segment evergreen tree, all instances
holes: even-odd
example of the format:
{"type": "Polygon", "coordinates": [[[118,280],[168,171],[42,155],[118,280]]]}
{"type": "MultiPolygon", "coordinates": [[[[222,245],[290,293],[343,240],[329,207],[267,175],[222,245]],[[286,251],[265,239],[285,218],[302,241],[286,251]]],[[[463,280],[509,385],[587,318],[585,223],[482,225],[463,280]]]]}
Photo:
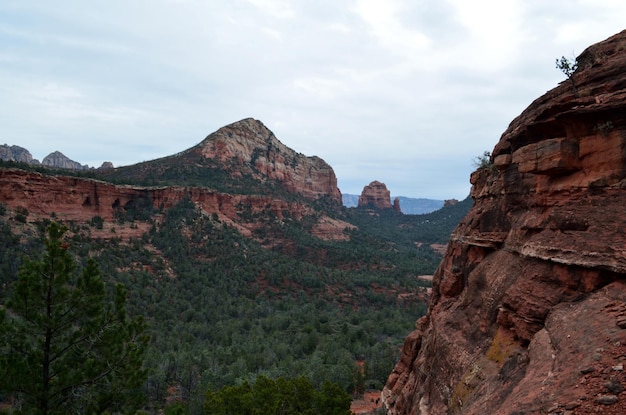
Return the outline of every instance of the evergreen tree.
{"type": "Polygon", "coordinates": [[[45,252],[40,260],[27,259],[21,268],[11,297],[0,312],[0,391],[13,398],[14,405],[26,413],[42,414],[99,413],[106,411],[130,412],[143,402],[141,389],[146,373],[142,366],[148,339],[144,332],[144,324],[141,318],[129,319],[125,313],[126,289],[121,285],[116,286],[112,302],[107,297],[107,291],[96,262],[90,258],[83,269],[79,270],[63,239],[67,227],[52,222],[48,227],[45,239],[45,252]]]}

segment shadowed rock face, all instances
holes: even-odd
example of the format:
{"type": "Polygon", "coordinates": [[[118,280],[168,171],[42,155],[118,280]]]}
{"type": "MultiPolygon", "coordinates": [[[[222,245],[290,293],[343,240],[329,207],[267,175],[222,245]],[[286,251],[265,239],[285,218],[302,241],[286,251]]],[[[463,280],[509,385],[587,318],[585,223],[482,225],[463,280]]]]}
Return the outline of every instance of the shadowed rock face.
{"type": "Polygon", "coordinates": [[[588,48],[578,58],[579,68],[572,78],[534,101],[520,116],[513,120],[492,152],[493,167],[476,171],[470,178],[475,205],[453,233],[445,258],[435,274],[428,315],[416,322],[416,330],[408,336],[400,359],[383,390],[383,403],[388,414],[486,414],[585,413],[626,414],[626,395],[619,390],[626,382],[623,368],[626,358],[626,113],[626,31],[588,48]]]}

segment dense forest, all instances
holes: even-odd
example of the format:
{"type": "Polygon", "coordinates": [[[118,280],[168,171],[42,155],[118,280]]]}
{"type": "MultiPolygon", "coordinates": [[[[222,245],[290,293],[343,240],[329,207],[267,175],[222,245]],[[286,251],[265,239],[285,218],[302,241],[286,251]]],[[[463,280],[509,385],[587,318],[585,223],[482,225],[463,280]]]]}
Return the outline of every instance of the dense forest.
{"type": "MultiPolygon", "coordinates": [[[[346,392],[357,395],[367,389],[381,389],[397,358],[404,338],[413,328],[415,320],[425,313],[428,282],[418,276],[433,273],[442,256],[430,244],[445,244],[452,230],[470,207],[469,199],[426,215],[404,215],[390,210],[342,209],[332,214],[355,225],[348,241],[327,241],[313,237],[310,232],[312,218],[278,220],[270,215],[240,219],[264,222],[255,238],[247,238],[214,216],[205,214],[191,200],[184,200],[169,210],[160,210],[149,205],[136,204],[130,209],[120,209],[115,223],[103,223],[102,218],[95,217],[88,223],[68,222],[68,244],[80,264],[86,266],[88,258],[95,258],[109,287],[121,282],[128,290],[128,311],[131,316],[143,316],[150,339],[145,362],[149,377],[144,387],[150,411],[173,405],[191,413],[203,413],[207,393],[217,393],[224,388],[253,383],[258,379],[306,379],[317,390],[330,381],[346,392]],[[140,223],[149,223],[149,231],[138,238],[128,240],[115,236],[115,229],[140,223]],[[108,238],[95,238],[94,231],[103,227],[111,230],[108,238]],[[277,244],[263,243],[270,239],[289,242],[277,244]]],[[[42,251],[42,234],[48,223],[59,218],[35,218],[23,209],[12,210],[0,204],[0,271],[3,297],[9,296],[24,255],[35,256],[42,251]]]]}

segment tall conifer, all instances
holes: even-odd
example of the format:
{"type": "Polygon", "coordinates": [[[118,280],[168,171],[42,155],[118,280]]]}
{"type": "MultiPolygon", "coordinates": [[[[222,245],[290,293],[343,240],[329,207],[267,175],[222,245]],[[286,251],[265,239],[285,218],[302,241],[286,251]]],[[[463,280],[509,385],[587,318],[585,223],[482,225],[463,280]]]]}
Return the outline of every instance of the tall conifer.
{"type": "Polygon", "coordinates": [[[126,289],[119,284],[115,287],[114,298],[110,300],[97,264],[91,257],[82,270],[78,270],[76,262],[63,239],[67,227],[52,222],[48,227],[45,239],[45,251],[40,260],[27,259],[21,269],[11,297],[0,312],[0,390],[13,399],[15,405],[25,412],[45,415],[52,414],[119,412],[131,411],[142,403],[141,389],[146,373],[142,366],[144,353],[148,342],[142,318],[129,319],[125,313],[126,289]]]}

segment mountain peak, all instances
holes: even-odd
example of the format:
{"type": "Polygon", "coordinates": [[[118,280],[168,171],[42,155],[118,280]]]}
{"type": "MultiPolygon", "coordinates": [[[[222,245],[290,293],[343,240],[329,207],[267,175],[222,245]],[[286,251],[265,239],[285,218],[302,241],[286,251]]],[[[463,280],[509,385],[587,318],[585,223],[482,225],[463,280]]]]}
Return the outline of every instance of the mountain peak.
{"type": "Polygon", "coordinates": [[[30,152],[26,149],[22,147],[15,145],[11,145],[5,144],[0,146],[0,160],[7,161],[11,161],[24,163],[31,164],[39,164],[39,161],[33,158],[30,152]]]}
{"type": "Polygon", "coordinates": [[[85,164],[84,166],[77,162],[70,159],[62,153],[58,151],[54,151],[44,158],[41,163],[42,165],[47,167],[67,169],[76,170],[84,170],[89,168],[85,164]]]}
{"type": "Polygon", "coordinates": [[[337,180],[333,169],[319,157],[308,157],[291,149],[278,140],[272,131],[267,128],[262,122],[252,118],[247,118],[221,128],[208,136],[204,140],[191,150],[200,153],[203,158],[212,160],[218,163],[223,170],[227,171],[234,177],[246,174],[262,181],[272,180],[278,182],[282,187],[291,192],[297,192],[310,199],[316,199],[327,195],[340,206],[341,194],[337,186],[337,180]]]}

